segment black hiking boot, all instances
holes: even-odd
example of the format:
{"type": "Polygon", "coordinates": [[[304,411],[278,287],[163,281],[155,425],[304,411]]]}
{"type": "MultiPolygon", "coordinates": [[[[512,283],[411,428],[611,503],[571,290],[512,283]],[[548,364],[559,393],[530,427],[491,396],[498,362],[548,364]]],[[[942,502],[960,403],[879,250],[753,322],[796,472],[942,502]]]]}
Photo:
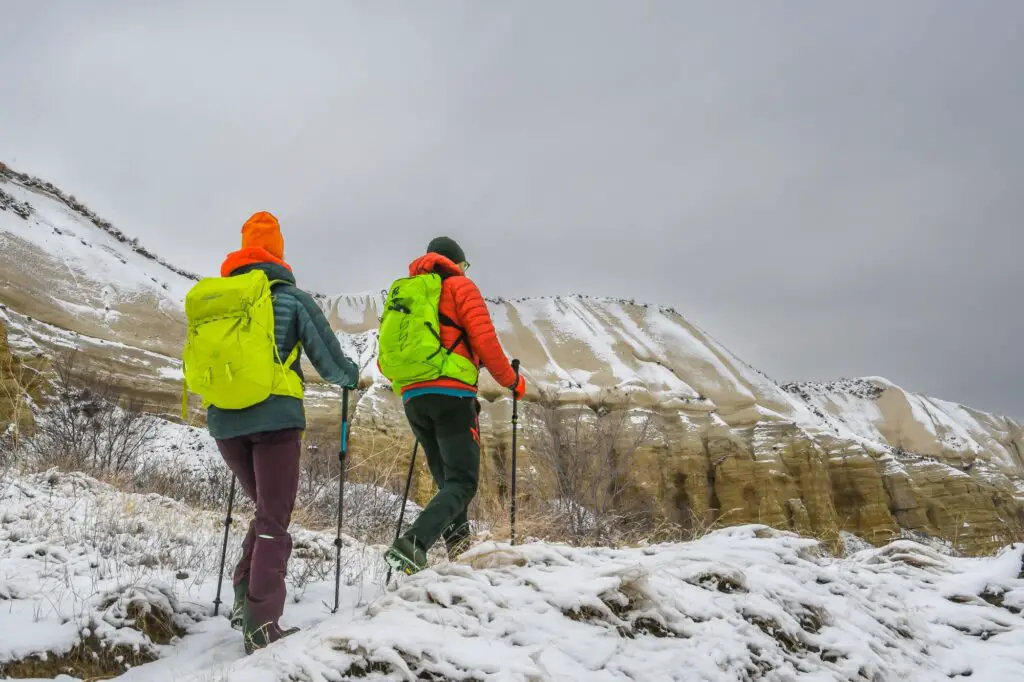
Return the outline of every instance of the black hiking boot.
{"type": "Polygon", "coordinates": [[[384,559],[391,567],[408,575],[412,575],[426,569],[428,565],[426,552],[410,539],[405,537],[400,537],[384,554],[384,559]]]}
{"type": "Polygon", "coordinates": [[[242,630],[244,646],[246,654],[250,655],[256,651],[262,649],[279,640],[299,632],[299,628],[295,627],[284,630],[276,623],[271,622],[258,624],[254,621],[247,602],[245,602],[242,611],[242,617],[243,623],[242,630]]]}

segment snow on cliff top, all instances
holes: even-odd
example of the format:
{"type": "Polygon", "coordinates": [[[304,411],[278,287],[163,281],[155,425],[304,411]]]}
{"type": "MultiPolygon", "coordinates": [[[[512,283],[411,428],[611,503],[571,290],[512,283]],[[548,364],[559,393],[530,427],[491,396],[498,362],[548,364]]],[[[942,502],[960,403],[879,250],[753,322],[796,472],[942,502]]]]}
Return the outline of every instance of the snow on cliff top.
{"type": "MultiPolygon", "coordinates": [[[[712,414],[735,426],[759,421],[795,423],[811,432],[826,432],[877,451],[890,444],[926,454],[953,452],[968,457],[987,452],[1002,467],[1023,468],[1021,426],[1012,420],[908,392],[879,377],[821,384],[799,383],[781,387],[736,356],[673,309],[626,300],[572,296],[489,300],[489,304],[503,344],[510,355],[520,358],[531,385],[559,392],[563,399],[598,400],[613,391],[620,401],[631,395],[639,405],[655,403],[664,408],[712,414]],[[878,402],[881,394],[898,394],[898,399],[878,402]]],[[[26,220],[9,207],[0,211],[0,245],[15,244],[10,235],[26,241],[57,265],[62,287],[39,293],[77,319],[98,318],[112,325],[120,315],[117,302],[140,300],[180,319],[182,301],[195,276],[165,263],[72,199],[34,180],[28,183],[0,175],[0,188],[19,206],[32,205],[26,220]]],[[[316,298],[332,320],[346,350],[357,358],[366,378],[383,382],[376,370],[376,328],[382,302],[379,291],[316,298]]],[[[482,385],[496,390],[485,371],[482,385]]],[[[391,281],[382,277],[381,289],[391,281]]]]}
{"type": "Polygon", "coordinates": [[[1009,469],[1024,469],[1024,461],[1019,450],[1022,437],[1022,426],[1011,419],[973,410],[962,405],[910,392],[881,377],[869,377],[861,379],[846,379],[830,382],[797,382],[783,386],[785,390],[804,401],[821,419],[849,430],[861,438],[874,442],[889,443],[919,454],[957,453],[966,460],[981,456],[1009,469]]]}

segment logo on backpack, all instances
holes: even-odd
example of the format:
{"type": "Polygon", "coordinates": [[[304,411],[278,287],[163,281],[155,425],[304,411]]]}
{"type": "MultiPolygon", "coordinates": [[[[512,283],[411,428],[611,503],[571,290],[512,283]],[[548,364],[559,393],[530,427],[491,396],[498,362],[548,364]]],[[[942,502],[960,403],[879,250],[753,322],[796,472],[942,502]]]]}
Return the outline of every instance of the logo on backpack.
{"type": "Polygon", "coordinates": [[[187,335],[182,357],[184,365],[183,418],[187,416],[187,391],[201,395],[204,405],[233,410],[251,407],[274,395],[283,395],[302,399],[304,392],[302,380],[291,367],[299,358],[301,347],[297,343],[283,363],[280,358],[274,332],[272,286],[278,282],[270,282],[263,271],[256,269],[236,276],[204,278],[193,286],[185,298],[187,335]]]}
{"type": "Polygon", "coordinates": [[[395,393],[400,394],[403,388],[409,385],[445,377],[454,379],[474,386],[478,379],[478,368],[472,360],[453,351],[459,344],[468,344],[465,332],[444,315],[439,314],[439,305],[442,288],[442,278],[434,272],[400,279],[393,282],[386,297],[379,329],[378,348],[378,361],[381,372],[391,383],[395,393]],[[442,324],[459,328],[461,333],[457,341],[448,348],[442,344],[440,330],[442,324]]]}

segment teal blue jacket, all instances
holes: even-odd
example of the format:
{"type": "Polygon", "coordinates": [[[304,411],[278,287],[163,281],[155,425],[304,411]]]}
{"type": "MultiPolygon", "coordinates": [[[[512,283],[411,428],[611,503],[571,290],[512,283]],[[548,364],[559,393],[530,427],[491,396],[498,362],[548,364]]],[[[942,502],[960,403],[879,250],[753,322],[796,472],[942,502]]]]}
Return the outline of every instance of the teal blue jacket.
{"type": "MultiPolygon", "coordinates": [[[[301,351],[305,352],[314,368],[326,382],[353,388],[358,384],[359,368],[342,350],[339,342],[323,313],[310,295],[295,286],[295,277],[286,267],[273,263],[257,263],[237,268],[230,275],[240,275],[255,269],[263,270],[270,280],[282,281],[272,287],[276,340],[281,358],[286,358],[301,340],[301,351]]],[[[273,395],[261,403],[241,410],[231,410],[209,407],[207,417],[210,434],[216,439],[227,439],[263,432],[293,428],[306,429],[306,422],[303,401],[293,397],[273,395]]],[[[300,353],[292,368],[302,377],[300,353]]]]}

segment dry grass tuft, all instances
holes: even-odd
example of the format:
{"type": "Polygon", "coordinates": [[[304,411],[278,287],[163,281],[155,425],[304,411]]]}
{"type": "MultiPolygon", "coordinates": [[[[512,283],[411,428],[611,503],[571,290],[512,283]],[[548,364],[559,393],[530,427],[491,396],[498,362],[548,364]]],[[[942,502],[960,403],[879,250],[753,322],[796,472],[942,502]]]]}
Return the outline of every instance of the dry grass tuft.
{"type": "Polygon", "coordinates": [[[0,677],[15,679],[51,679],[63,674],[87,680],[107,680],[122,674],[132,667],[155,661],[157,657],[153,652],[124,645],[111,646],[94,636],[89,636],[65,654],[50,653],[33,655],[17,661],[0,663],[0,677]]]}

